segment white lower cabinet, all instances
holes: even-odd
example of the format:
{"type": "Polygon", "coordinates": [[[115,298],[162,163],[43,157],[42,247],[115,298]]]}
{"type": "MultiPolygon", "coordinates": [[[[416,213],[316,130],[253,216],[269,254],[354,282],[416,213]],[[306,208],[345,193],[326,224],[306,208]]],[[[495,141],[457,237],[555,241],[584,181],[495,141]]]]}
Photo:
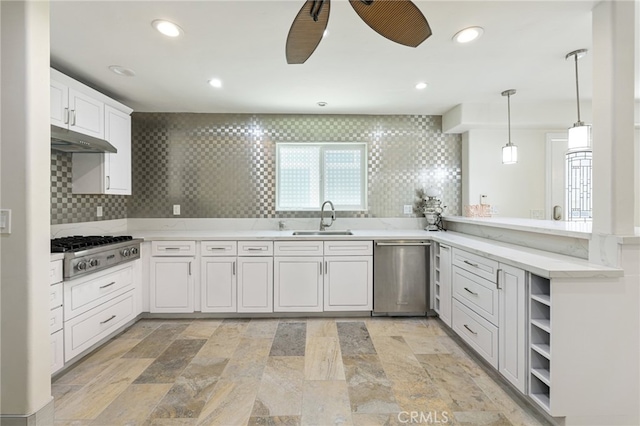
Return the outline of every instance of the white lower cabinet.
{"type": "Polygon", "coordinates": [[[373,241],[325,241],[324,246],[325,257],[324,286],[324,311],[371,311],[373,307],[373,241]]]}
{"type": "Polygon", "coordinates": [[[152,257],[150,263],[150,313],[187,313],[194,312],[194,286],[193,269],[194,257],[152,257]]]}
{"type": "Polygon", "coordinates": [[[276,256],[274,262],[274,312],[323,312],[323,256],[281,257],[276,256]]]}
{"type": "Polygon", "coordinates": [[[51,374],[55,373],[64,366],[64,342],[63,319],[63,286],[62,282],[63,276],[62,272],[63,264],[62,260],[50,261],[50,301],[49,305],[50,309],[50,324],[51,368],[51,374]]]}
{"type": "Polygon", "coordinates": [[[489,322],[460,302],[454,298],[453,303],[452,327],[455,332],[477,352],[495,368],[498,368],[498,328],[489,322]]]}
{"type": "Polygon", "coordinates": [[[501,264],[498,275],[499,297],[499,358],[498,362],[499,372],[521,392],[526,394],[526,379],[527,375],[526,358],[526,347],[527,317],[526,310],[527,290],[525,272],[509,265],[501,264]]]}
{"type": "Polygon", "coordinates": [[[237,257],[203,257],[201,260],[201,312],[215,312],[230,313],[237,312],[237,257]]]}
{"type": "Polygon", "coordinates": [[[196,247],[195,241],[152,241],[150,264],[149,270],[150,282],[150,313],[194,313],[194,292],[196,267],[195,263],[196,247]]]}
{"type": "Polygon", "coordinates": [[[434,291],[434,309],[438,314],[440,318],[446,325],[451,326],[452,306],[452,286],[451,271],[452,267],[451,262],[451,247],[437,243],[431,246],[434,247],[434,265],[433,269],[434,291]]]}
{"type": "Polygon", "coordinates": [[[52,374],[56,372],[61,369],[64,365],[64,333],[62,329],[61,329],[51,335],[50,339],[51,351],[51,372],[52,374]]]}
{"type": "Polygon", "coordinates": [[[237,312],[246,313],[260,313],[273,312],[273,257],[259,257],[238,257],[238,276],[237,295],[238,303],[237,312]]]}

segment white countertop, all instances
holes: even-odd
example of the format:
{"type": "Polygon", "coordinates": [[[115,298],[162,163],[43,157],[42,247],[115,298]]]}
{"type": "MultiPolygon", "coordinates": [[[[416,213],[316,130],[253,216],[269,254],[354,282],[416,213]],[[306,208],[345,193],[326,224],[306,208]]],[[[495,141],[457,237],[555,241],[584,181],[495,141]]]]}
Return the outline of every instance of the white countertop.
{"type": "Polygon", "coordinates": [[[446,222],[452,222],[469,224],[506,229],[565,236],[590,239],[592,230],[592,222],[575,222],[544,220],[504,217],[474,217],[452,216],[446,216],[442,218],[446,222]]]}
{"type": "Polygon", "coordinates": [[[50,261],[54,261],[61,260],[64,258],[64,253],[51,253],[50,256],[50,261]]]}
{"type": "Polygon", "coordinates": [[[139,231],[134,233],[134,237],[148,240],[193,240],[197,241],[210,240],[320,240],[358,240],[427,239],[443,243],[485,256],[491,259],[524,269],[545,278],[614,278],[623,276],[623,270],[591,263],[581,259],[480,238],[452,232],[431,232],[418,229],[411,230],[401,229],[397,230],[352,230],[353,235],[327,236],[294,236],[292,230],[278,231],[265,230],[221,231],[190,230],[172,231],[139,231]]]}

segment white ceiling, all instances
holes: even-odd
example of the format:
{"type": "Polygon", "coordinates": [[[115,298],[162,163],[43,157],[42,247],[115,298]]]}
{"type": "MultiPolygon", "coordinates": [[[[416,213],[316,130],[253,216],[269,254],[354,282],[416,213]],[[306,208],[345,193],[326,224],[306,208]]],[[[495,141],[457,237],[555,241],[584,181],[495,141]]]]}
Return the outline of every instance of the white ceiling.
{"type": "MultiPolygon", "coordinates": [[[[117,99],[138,111],[195,112],[374,114],[442,114],[458,104],[505,102],[500,93],[507,89],[518,89],[512,102],[575,102],[574,63],[564,59],[567,52],[582,48],[591,49],[591,11],[596,1],[444,1],[414,0],[430,23],[433,35],[417,48],[406,47],[387,40],[369,28],[358,16],[346,0],[332,0],[328,34],[305,65],[287,65],[285,58],[285,43],[289,27],[305,0],[213,1],[55,1],[51,3],[51,61],[53,66],[117,99]],[[184,35],[177,39],[166,38],[152,28],[151,21],[159,18],[171,20],[183,28],[184,35]],[[468,45],[457,45],[450,40],[456,31],[471,26],[483,26],[483,37],[468,45]],[[134,69],[136,77],[121,77],[108,70],[109,65],[120,65],[134,69]],[[222,79],[224,87],[215,90],[206,83],[212,76],[222,79]],[[421,92],[413,88],[418,81],[426,81],[430,86],[421,92]],[[329,103],[324,109],[316,105],[319,100],[329,103]]],[[[588,100],[591,96],[592,55],[588,55],[579,62],[581,99],[588,100]]]]}

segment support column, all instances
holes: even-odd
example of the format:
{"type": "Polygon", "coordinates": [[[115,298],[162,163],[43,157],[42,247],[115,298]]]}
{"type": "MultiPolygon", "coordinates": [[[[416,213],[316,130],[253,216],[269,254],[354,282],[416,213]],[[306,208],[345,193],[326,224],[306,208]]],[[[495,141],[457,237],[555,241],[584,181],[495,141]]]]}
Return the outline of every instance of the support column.
{"type": "Polygon", "coordinates": [[[602,1],[593,10],[593,233],[603,235],[634,235],[634,207],[635,187],[638,183],[634,180],[634,96],[635,40],[635,1],[602,1]]]}
{"type": "Polygon", "coordinates": [[[0,99],[0,208],[12,210],[11,234],[0,234],[0,331],[1,335],[0,360],[0,421],[2,425],[53,424],[53,416],[50,379],[49,286],[50,165],[49,98],[49,3],[45,1],[0,1],[0,99]]]}

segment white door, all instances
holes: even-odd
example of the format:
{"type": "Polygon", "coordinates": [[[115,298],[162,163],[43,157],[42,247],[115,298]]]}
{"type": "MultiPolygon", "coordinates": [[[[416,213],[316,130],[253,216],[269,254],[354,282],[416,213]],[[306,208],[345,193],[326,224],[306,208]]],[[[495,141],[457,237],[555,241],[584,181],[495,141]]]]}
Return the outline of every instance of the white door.
{"type": "Polygon", "coordinates": [[[563,133],[550,133],[546,135],[546,149],[547,153],[546,164],[546,209],[544,219],[551,220],[566,220],[566,182],[566,153],[568,148],[567,137],[567,132],[563,133]]]}
{"type": "Polygon", "coordinates": [[[273,257],[239,257],[237,260],[238,269],[237,273],[238,285],[237,295],[238,299],[238,312],[273,312],[273,257]]]}
{"type": "Polygon", "coordinates": [[[498,367],[501,374],[523,393],[526,393],[526,356],[526,294],[525,271],[508,265],[500,264],[499,281],[499,353],[498,367]]]}
{"type": "Polygon", "coordinates": [[[236,292],[237,288],[236,273],[237,262],[235,257],[203,257],[201,260],[201,312],[237,312],[237,302],[236,292]]]}
{"type": "Polygon", "coordinates": [[[194,296],[193,265],[194,259],[191,257],[152,257],[150,263],[150,313],[188,313],[194,311],[194,296]]]}
{"type": "Polygon", "coordinates": [[[372,256],[333,256],[325,258],[324,295],[324,311],[343,311],[372,310],[373,276],[373,265],[372,256]]]}
{"type": "Polygon", "coordinates": [[[51,124],[64,128],[68,128],[69,124],[69,115],[68,104],[69,100],[68,95],[69,91],[68,86],[50,79],[50,106],[51,124]]]}
{"type": "Polygon", "coordinates": [[[451,247],[440,244],[439,246],[440,264],[440,312],[439,314],[442,321],[449,326],[451,325],[452,306],[452,291],[451,268],[452,268],[451,261],[451,247]]]}
{"type": "Polygon", "coordinates": [[[319,256],[307,256],[303,257],[276,257],[274,261],[274,312],[321,312],[323,308],[322,290],[323,286],[323,258],[319,256]]]}
{"type": "Polygon", "coordinates": [[[105,108],[105,139],[117,148],[117,153],[109,153],[105,154],[105,193],[110,194],[131,195],[131,116],[106,105],[105,108]]]}
{"type": "Polygon", "coordinates": [[[102,139],[104,139],[104,103],[94,99],[80,92],[73,89],[69,89],[69,128],[80,133],[102,139]]]}

